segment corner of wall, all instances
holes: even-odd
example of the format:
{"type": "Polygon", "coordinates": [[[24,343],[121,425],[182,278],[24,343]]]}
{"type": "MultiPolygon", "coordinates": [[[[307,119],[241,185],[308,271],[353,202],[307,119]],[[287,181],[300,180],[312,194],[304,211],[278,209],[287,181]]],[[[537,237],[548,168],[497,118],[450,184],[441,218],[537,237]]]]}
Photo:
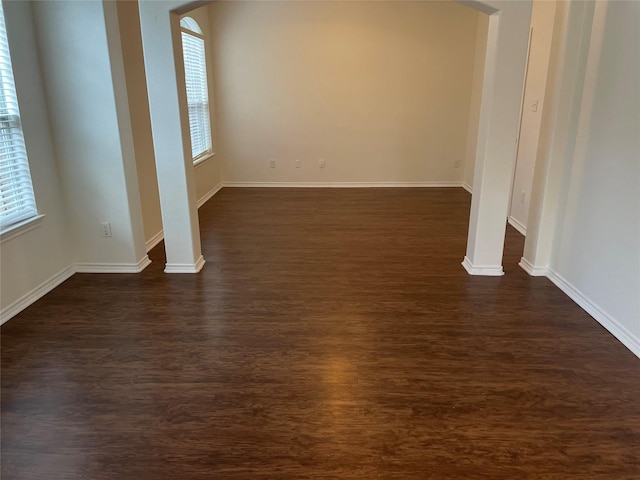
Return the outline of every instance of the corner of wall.
{"type": "Polygon", "coordinates": [[[476,40],[474,55],[474,67],[472,81],[472,89],[467,130],[467,142],[463,176],[463,184],[467,186],[466,189],[472,192],[476,156],[477,152],[477,142],[482,95],[482,91],[484,72],[484,68],[488,28],[488,15],[477,11],[476,40]]]}

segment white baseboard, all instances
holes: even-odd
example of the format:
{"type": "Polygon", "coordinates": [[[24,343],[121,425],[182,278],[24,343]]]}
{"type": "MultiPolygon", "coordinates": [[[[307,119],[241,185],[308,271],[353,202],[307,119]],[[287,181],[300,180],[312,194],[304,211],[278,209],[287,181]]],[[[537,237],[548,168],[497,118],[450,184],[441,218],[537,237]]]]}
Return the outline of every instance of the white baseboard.
{"type": "Polygon", "coordinates": [[[508,219],[508,223],[524,236],[526,236],[527,227],[523,225],[523,224],[513,217],[509,215],[508,219]]]}
{"type": "Polygon", "coordinates": [[[162,241],[164,237],[164,233],[163,230],[161,230],[146,242],[146,252],[148,252],[153,249],[156,245],[162,241]]]}
{"type": "Polygon", "coordinates": [[[554,284],[598,322],[633,353],[640,358],[640,339],[635,336],[625,327],[595,303],[589,299],[579,290],[557,272],[550,268],[547,276],[554,284]]]}
{"type": "Polygon", "coordinates": [[[75,264],[75,271],[78,273],[141,273],[151,262],[151,261],[146,254],[140,261],[135,264],[105,263],[79,263],[75,264]]]}
{"type": "Polygon", "coordinates": [[[466,255],[461,265],[465,268],[465,269],[470,275],[491,276],[500,276],[504,275],[503,267],[500,265],[473,265],[466,255]]]}
{"type": "Polygon", "coordinates": [[[146,255],[136,264],[76,264],[68,266],[47,280],[6,307],[0,310],[0,325],[4,323],[34,303],[76,273],[139,273],[151,263],[150,259],[146,255]]]}
{"type": "Polygon", "coordinates": [[[547,276],[549,271],[549,267],[547,266],[542,267],[538,267],[533,264],[523,257],[522,257],[518,265],[527,273],[532,276],[547,276]]]}
{"type": "Polygon", "coordinates": [[[217,193],[221,190],[224,186],[222,182],[220,182],[210,190],[201,197],[197,202],[197,208],[199,208],[203,205],[217,193]]]}
{"type": "Polygon", "coordinates": [[[444,187],[462,187],[462,182],[223,182],[222,187],[247,187],[266,188],[270,187],[279,188],[408,188],[420,188],[429,187],[433,188],[444,187]]]}
{"type": "Polygon", "coordinates": [[[194,264],[180,264],[172,263],[174,264],[166,263],[164,273],[197,273],[201,271],[205,263],[204,257],[201,255],[198,259],[194,264]]]}
{"type": "Polygon", "coordinates": [[[463,188],[467,191],[472,194],[473,193],[473,189],[472,186],[465,182],[462,183],[462,188],[463,188]]]}
{"type": "Polygon", "coordinates": [[[73,266],[68,266],[41,284],[0,311],[0,324],[4,323],[25,309],[61,284],[75,273],[75,270],[73,266]]]}

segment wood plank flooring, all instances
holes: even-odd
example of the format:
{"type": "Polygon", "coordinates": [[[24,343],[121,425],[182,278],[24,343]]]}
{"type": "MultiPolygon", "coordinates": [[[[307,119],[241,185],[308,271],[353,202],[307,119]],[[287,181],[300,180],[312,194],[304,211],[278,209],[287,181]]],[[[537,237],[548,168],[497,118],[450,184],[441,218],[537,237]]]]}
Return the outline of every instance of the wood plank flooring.
{"type": "Polygon", "coordinates": [[[2,327],[2,479],[176,480],[221,479],[640,479],[640,361],[545,278],[531,278],[517,267],[524,239],[509,227],[503,278],[470,277],[460,265],[465,249],[470,195],[459,189],[224,189],[199,210],[206,266],[200,275],[164,275],[162,244],[151,253],[153,264],[140,275],[77,274],[2,327]]]}

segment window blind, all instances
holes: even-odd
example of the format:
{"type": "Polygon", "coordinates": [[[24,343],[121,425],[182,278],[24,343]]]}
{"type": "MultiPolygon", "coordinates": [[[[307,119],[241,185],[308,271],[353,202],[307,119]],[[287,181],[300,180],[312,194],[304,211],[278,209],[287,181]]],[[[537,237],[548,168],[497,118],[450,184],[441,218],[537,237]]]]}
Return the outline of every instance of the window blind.
{"type": "Polygon", "coordinates": [[[208,93],[204,39],[190,33],[182,31],[182,39],[189,119],[190,135],[192,147],[192,155],[193,159],[211,151],[211,130],[210,126],[208,93]]]}
{"type": "Polygon", "coordinates": [[[7,227],[33,216],[37,213],[22,130],[8,45],[3,8],[0,1],[0,232],[7,227]]]}

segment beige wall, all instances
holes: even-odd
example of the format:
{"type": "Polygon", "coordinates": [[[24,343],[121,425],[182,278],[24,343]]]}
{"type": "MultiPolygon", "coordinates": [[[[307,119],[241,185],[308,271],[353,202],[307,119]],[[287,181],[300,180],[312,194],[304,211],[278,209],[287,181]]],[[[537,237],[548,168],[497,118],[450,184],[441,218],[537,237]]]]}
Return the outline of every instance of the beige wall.
{"type": "Polygon", "coordinates": [[[210,6],[204,6],[189,12],[183,15],[193,18],[201,28],[205,39],[205,52],[207,64],[207,71],[209,86],[209,93],[212,147],[213,151],[215,155],[199,164],[194,166],[194,171],[196,191],[196,197],[199,205],[211,195],[221,184],[220,163],[221,156],[217,148],[216,120],[215,111],[215,96],[213,78],[212,57],[211,53],[212,49],[210,28],[210,6]]]}
{"type": "Polygon", "coordinates": [[[218,151],[222,156],[224,182],[425,182],[462,183],[466,150],[478,14],[467,7],[451,2],[216,2],[210,6],[217,115],[218,151]],[[269,159],[275,159],[278,167],[269,169],[269,159]],[[325,159],[326,169],[319,169],[319,159],[325,159]],[[300,160],[301,168],[295,168],[295,160],[300,160]]]}
{"type": "Polygon", "coordinates": [[[119,0],[117,4],[123,57],[130,114],[139,187],[140,191],[145,239],[148,245],[162,230],[162,224],[153,144],[149,111],[140,26],[138,4],[137,0],[119,0]]]}

